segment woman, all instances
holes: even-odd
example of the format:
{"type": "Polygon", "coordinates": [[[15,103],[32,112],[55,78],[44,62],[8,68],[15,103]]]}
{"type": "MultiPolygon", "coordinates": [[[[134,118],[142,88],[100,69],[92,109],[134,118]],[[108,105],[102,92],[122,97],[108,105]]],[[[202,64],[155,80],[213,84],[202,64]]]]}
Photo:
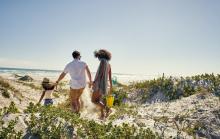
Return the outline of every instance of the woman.
{"type": "Polygon", "coordinates": [[[109,115],[110,109],[106,107],[106,105],[104,101],[104,99],[106,96],[111,94],[112,88],[111,67],[109,63],[109,62],[111,58],[111,53],[106,50],[102,49],[98,51],[95,51],[94,53],[95,57],[99,59],[100,63],[99,67],[96,74],[95,79],[93,83],[93,87],[92,102],[99,106],[101,111],[101,115],[100,119],[104,119],[105,115],[106,117],[109,115]],[[108,78],[110,82],[110,90],[108,93],[108,78]],[[104,109],[106,109],[106,116],[104,113],[104,109]]]}

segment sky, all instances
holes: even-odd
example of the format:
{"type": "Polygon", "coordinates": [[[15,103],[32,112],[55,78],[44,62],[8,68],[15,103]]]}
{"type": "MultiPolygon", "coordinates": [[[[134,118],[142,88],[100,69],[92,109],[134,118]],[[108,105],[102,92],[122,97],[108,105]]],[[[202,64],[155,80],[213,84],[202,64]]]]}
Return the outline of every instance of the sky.
{"type": "Polygon", "coordinates": [[[71,54],[73,50],[80,50],[83,59],[92,71],[96,71],[99,61],[94,58],[93,51],[100,49],[108,49],[112,54],[112,60],[110,61],[113,73],[121,73],[154,75],[164,73],[170,75],[191,75],[205,73],[220,73],[220,1],[218,0],[113,0],[18,0],[0,0],[0,67],[13,67],[62,70],[68,62],[72,61],[71,54]]]}

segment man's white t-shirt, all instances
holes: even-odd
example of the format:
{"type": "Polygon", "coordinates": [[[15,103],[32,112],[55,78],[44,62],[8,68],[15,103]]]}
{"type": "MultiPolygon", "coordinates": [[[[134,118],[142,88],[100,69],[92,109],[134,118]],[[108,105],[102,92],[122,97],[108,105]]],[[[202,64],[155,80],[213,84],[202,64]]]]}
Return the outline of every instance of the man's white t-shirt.
{"type": "Polygon", "coordinates": [[[78,89],[85,88],[86,86],[86,79],[85,70],[87,66],[88,65],[84,62],[77,59],[74,59],[73,61],[66,65],[66,66],[63,72],[67,74],[68,73],[70,74],[71,78],[70,83],[70,87],[73,89],[78,89]]]}

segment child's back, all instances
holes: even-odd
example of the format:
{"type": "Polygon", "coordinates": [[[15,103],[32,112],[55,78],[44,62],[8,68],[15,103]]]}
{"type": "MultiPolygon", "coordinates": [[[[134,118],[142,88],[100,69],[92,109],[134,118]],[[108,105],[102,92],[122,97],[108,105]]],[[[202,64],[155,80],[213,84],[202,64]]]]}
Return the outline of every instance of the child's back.
{"type": "Polygon", "coordinates": [[[44,90],[39,101],[39,104],[44,97],[44,105],[52,105],[53,103],[52,94],[55,87],[55,84],[54,83],[50,83],[49,79],[45,78],[44,77],[42,84],[42,86],[44,90]]]}

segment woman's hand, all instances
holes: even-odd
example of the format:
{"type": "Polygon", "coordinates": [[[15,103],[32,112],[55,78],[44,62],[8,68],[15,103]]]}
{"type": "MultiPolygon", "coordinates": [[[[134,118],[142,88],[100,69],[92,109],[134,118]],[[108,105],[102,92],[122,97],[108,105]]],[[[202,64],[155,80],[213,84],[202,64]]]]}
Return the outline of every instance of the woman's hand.
{"type": "Polygon", "coordinates": [[[111,88],[110,86],[109,95],[111,95],[113,91],[113,90],[112,86],[111,88]]]}

